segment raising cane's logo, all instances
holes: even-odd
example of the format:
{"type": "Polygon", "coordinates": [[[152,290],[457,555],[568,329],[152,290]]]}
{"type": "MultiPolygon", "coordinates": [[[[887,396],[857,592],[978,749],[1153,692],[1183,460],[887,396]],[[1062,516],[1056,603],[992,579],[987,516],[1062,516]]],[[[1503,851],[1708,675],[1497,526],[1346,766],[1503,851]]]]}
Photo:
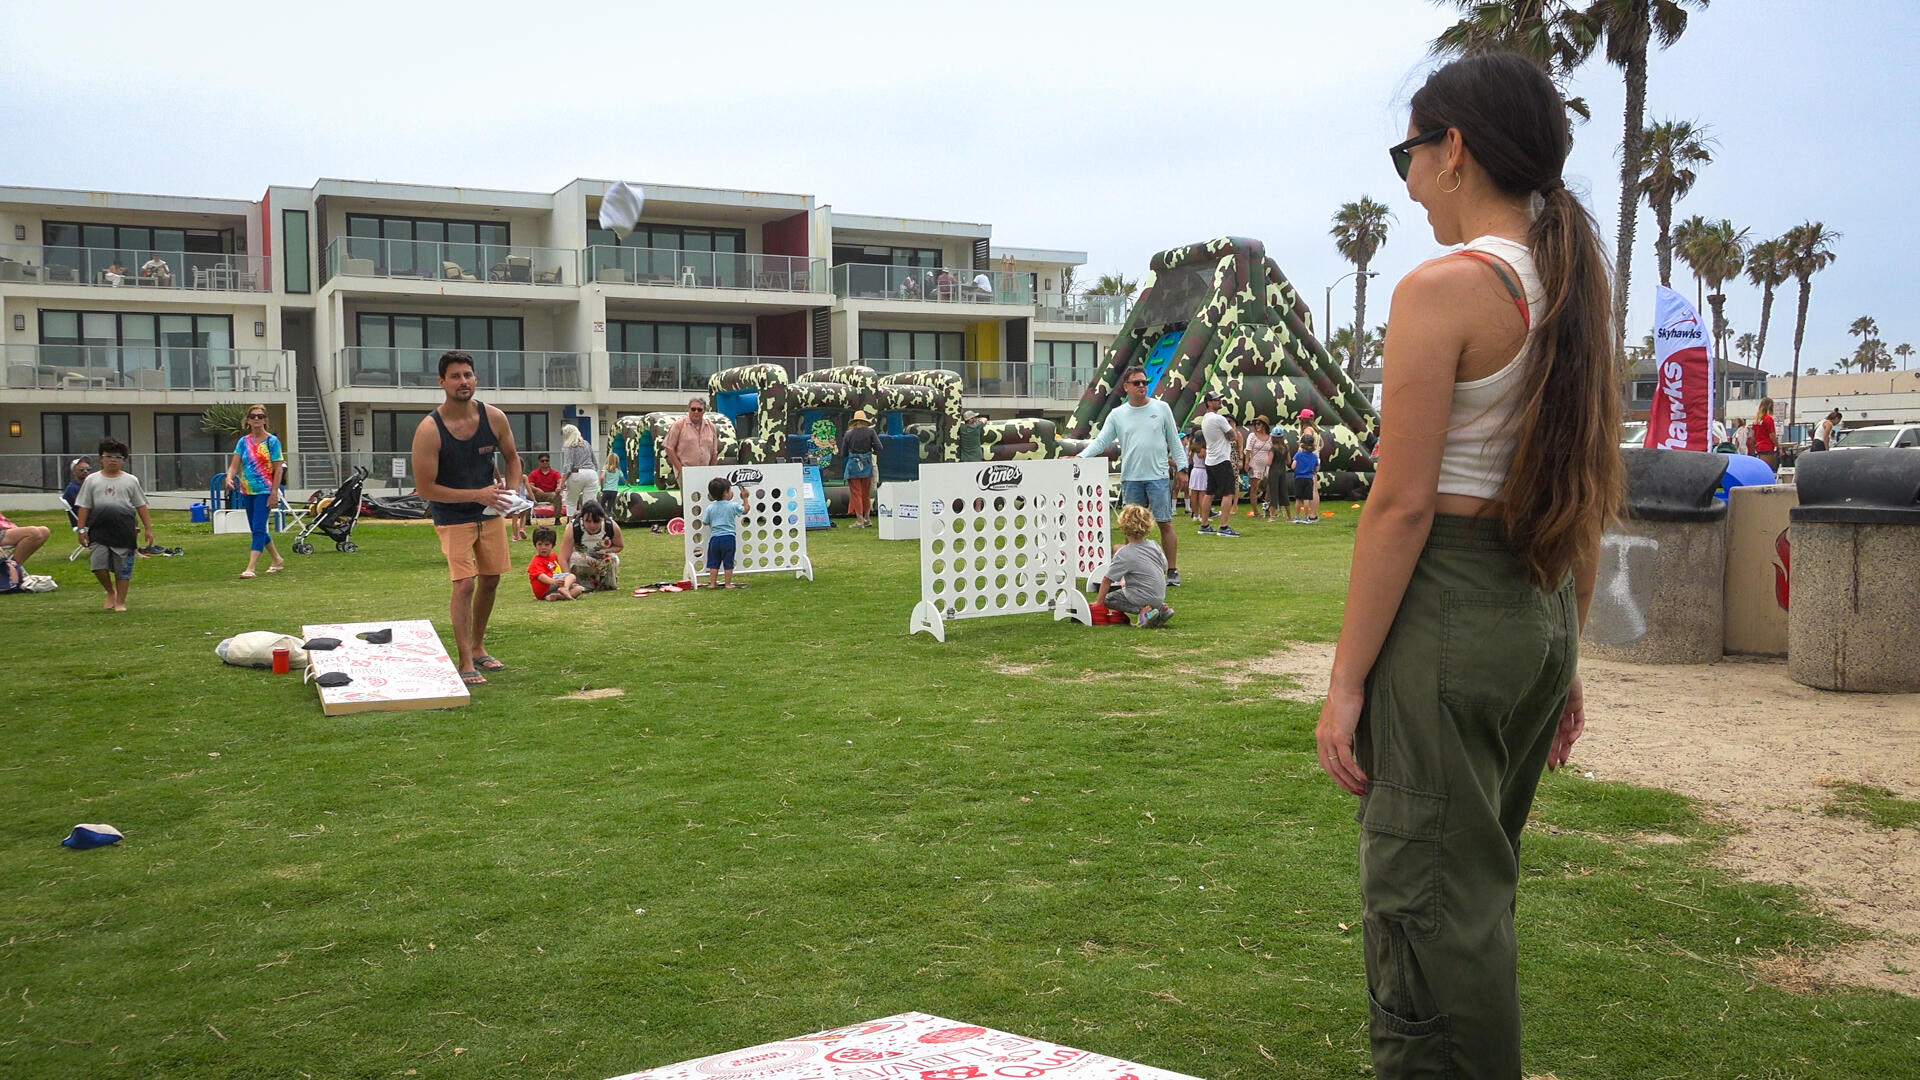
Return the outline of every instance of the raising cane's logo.
{"type": "Polygon", "coordinates": [[[764,478],[760,470],[752,468],[741,468],[733,471],[728,478],[731,485],[736,486],[742,486],[762,483],[764,478]]]}
{"type": "Polygon", "coordinates": [[[977,474],[977,483],[980,488],[991,491],[1006,490],[1020,486],[1023,481],[1022,471],[1015,465],[1000,464],[986,467],[977,474]]]}

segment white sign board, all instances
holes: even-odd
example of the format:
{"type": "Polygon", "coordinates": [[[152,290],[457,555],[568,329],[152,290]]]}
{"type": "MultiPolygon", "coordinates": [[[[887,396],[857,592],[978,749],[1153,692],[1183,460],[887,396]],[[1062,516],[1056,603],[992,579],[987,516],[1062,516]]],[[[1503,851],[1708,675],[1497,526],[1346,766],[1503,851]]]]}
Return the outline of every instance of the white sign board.
{"type": "Polygon", "coordinates": [[[1052,1043],[925,1014],[911,1012],[624,1075],[612,1080],[974,1080],[1193,1080],[1189,1076],[1052,1043]]]}
{"type": "Polygon", "coordinates": [[[681,470],[681,494],[685,559],[684,576],[697,584],[705,569],[706,546],[711,531],[701,518],[712,501],[707,489],[713,478],[725,478],[747,510],[736,522],[735,574],[788,571],[812,581],[813,573],[807,552],[804,468],[798,463],[743,466],[697,466],[681,470]]]}
{"type": "Polygon", "coordinates": [[[1075,518],[1076,568],[1077,577],[1096,582],[1111,559],[1111,497],[1113,490],[1108,458],[1070,459],[1077,465],[1075,518]]]}
{"type": "Polygon", "coordinates": [[[403,480],[407,474],[407,458],[403,456],[394,456],[391,461],[391,477],[395,480],[403,480]]]}
{"type": "Polygon", "coordinates": [[[917,539],[920,534],[919,482],[887,482],[880,485],[876,499],[876,511],[879,540],[902,540],[917,539]]]}
{"type": "Polygon", "coordinates": [[[310,675],[345,672],[353,681],[339,687],[319,687],[323,712],[328,716],[371,711],[401,711],[458,707],[470,704],[470,697],[430,620],[401,620],[397,621],[304,625],[304,638],[333,637],[343,642],[337,649],[308,651],[310,675]],[[389,630],[391,639],[381,644],[368,643],[357,635],[389,630]]]}
{"type": "Polygon", "coordinates": [[[1075,586],[1077,551],[1075,536],[1077,462],[1070,459],[985,463],[934,464],[921,466],[921,599],[910,618],[910,634],[925,631],[944,642],[946,620],[1051,611],[1056,620],[1070,617],[1091,626],[1091,613],[1086,599],[1075,586]]]}

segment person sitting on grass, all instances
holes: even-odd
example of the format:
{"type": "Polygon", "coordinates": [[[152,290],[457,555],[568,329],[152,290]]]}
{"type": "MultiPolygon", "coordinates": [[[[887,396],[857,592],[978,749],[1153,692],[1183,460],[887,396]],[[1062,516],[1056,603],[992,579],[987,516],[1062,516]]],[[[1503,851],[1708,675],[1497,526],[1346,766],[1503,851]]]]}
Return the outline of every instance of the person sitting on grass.
{"type": "Polygon", "coordinates": [[[1302,434],[1300,448],[1293,456],[1294,500],[1298,516],[1293,519],[1295,523],[1316,523],[1320,518],[1320,501],[1317,483],[1319,460],[1316,450],[1319,443],[1312,434],[1302,434]]]}
{"type": "Polygon", "coordinates": [[[557,536],[554,528],[545,525],[534,528],[532,535],[535,555],[529,562],[528,575],[535,600],[564,601],[577,599],[584,591],[574,574],[561,572],[558,558],[554,552],[557,536]]]}
{"type": "Polygon", "coordinates": [[[44,526],[19,526],[0,513],[0,552],[7,552],[12,561],[23,566],[32,555],[51,538],[51,530],[44,526]]]}
{"type": "Polygon", "coordinates": [[[1127,542],[1115,551],[1103,572],[1095,602],[1110,610],[1138,614],[1138,626],[1143,629],[1164,626],[1173,617],[1174,609],[1165,603],[1167,570],[1165,555],[1159,544],[1146,538],[1154,524],[1150,512],[1143,506],[1127,505],[1119,513],[1118,524],[1127,542]]]}
{"type": "Polygon", "coordinates": [[[730,589],[736,587],[733,578],[735,559],[737,522],[745,511],[744,505],[735,499],[732,487],[724,477],[715,477],[708,484],[710,503],[702,513],[701,520],[710,529],[706,547],[706,565],[709,575],[709,588],[717,587],[720,568],[724,567],[726,574],[724,586],[730,589]]]}
{"type": "Polygon", "coordinates": [[[77,495],[78,531],[82,545],[91,549],[90,566],[106,594],[103,610],[125,612],[128,589],[134,566],[136,540],[133,518],[137,512],[148,547],[155,541],[146,498],[138,478],[122,469],[130,454],[126,444],[111,437],[102,440],[99,447],[101,470],[88,476],[77,495]]]}
{"type": "Polygon", "coordinates": [[[617,588],[620,563],[619,553],[624,549],[624,536],[618,525],[609,521],[599,501],[588,499],[578,507],[576,516],[564,534],[559,553],[559,562],[588,590],[611,590],[617,588]]]}

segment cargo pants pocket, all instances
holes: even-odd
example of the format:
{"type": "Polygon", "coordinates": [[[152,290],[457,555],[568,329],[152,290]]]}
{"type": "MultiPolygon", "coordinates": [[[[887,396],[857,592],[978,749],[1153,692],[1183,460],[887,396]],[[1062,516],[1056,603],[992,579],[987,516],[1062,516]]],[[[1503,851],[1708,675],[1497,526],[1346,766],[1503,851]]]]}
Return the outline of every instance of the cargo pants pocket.
{"type": "Polygon", "coordinates": [[[1366,916],[1404,924],[1409,935],[1416,940],[1430,940],[1438,933],[1443,904],[1441,843],[1445,827],[1447,796],[1417,790],[1374,778],[1359,808],[1361,889],[1366,916]]]}
{"type": "Polygon", "coordinates": [[[1484,715],[1485,709],[1504,713],[1522,700],[1538,682],[1546,663],[1550,636],[1541,596],[1527,592],[1448,589],[1443,596],[1443,628],[1440,663],[1440,696],[1443,703],[1455,709],[1484,715]]]}

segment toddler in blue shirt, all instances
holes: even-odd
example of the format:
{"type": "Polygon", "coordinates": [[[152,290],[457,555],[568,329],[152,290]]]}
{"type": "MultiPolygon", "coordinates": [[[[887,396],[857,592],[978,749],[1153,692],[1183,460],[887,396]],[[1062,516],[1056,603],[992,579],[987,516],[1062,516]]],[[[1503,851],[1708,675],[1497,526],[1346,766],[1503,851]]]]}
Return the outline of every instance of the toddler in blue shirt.
{"type": "Polygon", "coordinates": [[[724,477],[715,477],[708,485],[710,502],[700,517],[709,530],[706,546],[706,565],[709,575],[709,589],[719,585],[719,571],[723,566],[726,572],[724,583],[725,588],[735,588],[733,578],[737,537],[737,520],[746,512],[743,503],[734,499],[731,485],[724,477]]]}

